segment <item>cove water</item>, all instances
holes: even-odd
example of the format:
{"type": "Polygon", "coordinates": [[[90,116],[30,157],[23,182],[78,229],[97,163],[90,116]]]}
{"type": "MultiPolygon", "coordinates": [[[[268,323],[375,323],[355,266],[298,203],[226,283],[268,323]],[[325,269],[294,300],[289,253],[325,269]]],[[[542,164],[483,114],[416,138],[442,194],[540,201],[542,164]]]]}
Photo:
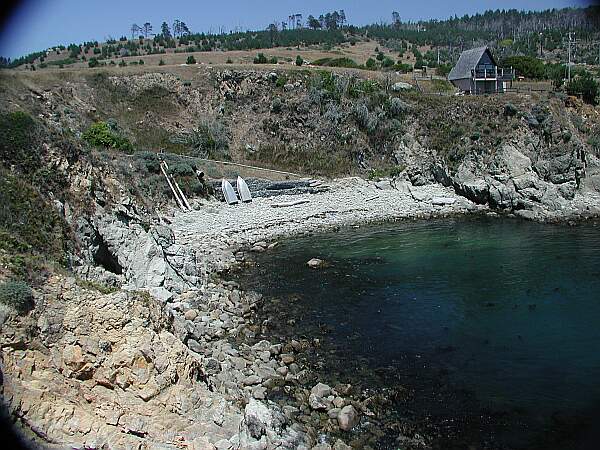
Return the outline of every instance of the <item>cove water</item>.
{"type": "MultiPolygon", "coordinates": [[[[591,224],[570,227],[500,219],[480,218],[408,222],[347,229],[333,233],[290,239],[275,251],[261,256],[250,287],[270,297],[284,299],[294,295],[298,301],[278,306],[282,309],[289,308],[296,319],[290,333],[304,332],[309,335],[324,327],[330,331],[322,338],[340,350],[343,363],[336,370],[344,376],[344,357],[350,372],[356,361],[371,368],[392,367],[404,384],[414,383],[421,392],[435,392],[441,382],[456,392],[467,392],[474,403],[463,406],[478,411],[518,411],[530,432],[523,440],[507,437],[506,446],[527,447],[535,442],[537,432],[552,426],[552,418],[558,415],[594,421],[600,402],[600,227],[591,224]],[[305,262],[315,257],[325,260],[329,266],[321,270],[309,269],[305,262]]],[[[423,414],[435,414],[430,403],[423,402],[417,406],[423,414]]],[[[454,413],[462,405],[449,403],[454,413]]]]}

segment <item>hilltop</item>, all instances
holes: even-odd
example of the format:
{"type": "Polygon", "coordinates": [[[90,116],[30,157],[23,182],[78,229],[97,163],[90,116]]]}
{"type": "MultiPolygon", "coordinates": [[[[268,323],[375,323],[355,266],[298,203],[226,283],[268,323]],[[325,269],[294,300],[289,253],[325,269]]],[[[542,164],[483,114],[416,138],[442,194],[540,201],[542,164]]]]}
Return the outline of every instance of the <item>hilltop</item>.
{"type": "Polygon", "coordinates": [[[304,22],[301,15],[293,14],[294,19],[271,24],[264,30],[223,32],[218,34],[191,32],[183,22],[176,20],[172,28],[164,22],[159,33],[152,33],[152,24],[146,23],[143,28],[133,24],[130,38],[125,36],[102,43],[95,41],[57,46],[10,61],[2,58],[3,66],[33,69],[60,67],[78,67],[89,64],[96,65],[126,63],[157,63],[162,60],[165,65],[185,63],[190,55],[203,62],[216,63],[250,63],[257,53],[268,53],[281,62],[294,63],[298,54],[310,61],[327,57],[348,57],[357,65],[366,65],[368,59],[373,57],[373,63],[366,68],[401,69],[405,71],[413,68],[445,66],[456,62],[461,50],[472,47],[486,45],[492,47],[499,59],[514,55],[538,57],[547,62],[566,63],[569,43],[568,33],[574,33],[571,58],[574,63],[598,64],[597,42],[600,38],[598,9],[592,6],[584,9],[570,8],[554,10],[522,12],[514,10],[490,11],[475,15],[438,20],[404,22],[396,11],[391,15],[392,23],[361,26],[351,25],[342,10],[315,17],[311,15],[304,22]],[[388,50],[390,62],[376,58],[375,47],[388,50]]]}

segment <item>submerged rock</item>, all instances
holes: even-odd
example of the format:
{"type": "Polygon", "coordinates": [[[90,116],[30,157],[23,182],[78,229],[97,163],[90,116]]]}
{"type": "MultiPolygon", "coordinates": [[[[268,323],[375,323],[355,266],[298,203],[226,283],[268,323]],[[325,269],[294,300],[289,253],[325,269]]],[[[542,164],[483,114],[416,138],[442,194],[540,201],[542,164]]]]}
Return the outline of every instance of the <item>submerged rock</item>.
{"type": "Polygon", "coordinates": [[[311,268],[321,268],[325,267],[326,263],[322,260],[317,258],[313,258],[307,262],[307,265],[311,268]]]}

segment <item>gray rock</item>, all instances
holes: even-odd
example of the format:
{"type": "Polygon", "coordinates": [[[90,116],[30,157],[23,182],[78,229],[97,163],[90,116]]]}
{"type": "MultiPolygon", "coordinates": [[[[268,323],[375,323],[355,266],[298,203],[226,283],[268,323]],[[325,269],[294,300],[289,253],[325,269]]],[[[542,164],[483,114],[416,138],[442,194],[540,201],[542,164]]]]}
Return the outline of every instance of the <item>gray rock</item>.
{"type": "Polygon", "coordinates": [[[397,82],[392,85],[392,89],[394,92],[398,92],[406,90],[410,90],[414,88],[411,84],[404,82],[397,82]]]}
{"type": "Polygon", "coordinates": [[[193,339],[188,339],[187,344],[188,348],[193,351],[197,353],[201,353],[204,351],[204,347],[197,341],[193,339]]]}
{"type": "Polygon", "coordinates": [[[307,262],[307,265],[311,268],[315,268],[313,269],[320,268],[321,268],[325,266],[325,262],[322,260],[317,258],[313,258],[307,262]]]}
{"type": "Polygon", "coordinates": [[[341,409],[337,417],[338,421],[339,428],[344,431],[349,431],[360,422],[360,417],[353,405],[347,405],[341,409]]]}
{"type": "Polygon", "coordinates": [[[268,429],[272,429],[274,424],[274,418],[271,410],[263,403],[252,398],[251,398],[244,411],[244,418],[250,435],[256,439],[260,439],[263,434],[265,434],[268,429]]]}
{"type": "Polygon", "coordinates": [[[433,205],[437,205],[441,206],[450,205],[454,204],[456,202],[456,198],[448,197],[434,197],[430,200],[433,205]]]}
{"type": "Polygon", "coordinates": [[[311,394],[321,398],[328,397],[331,393],[331,389],[328,385],[321,383],[316,384],[311,390],[311,394]]]}
{"type": "Polygon", "coordinates": [[[261,377],[260,377],[256,375],[250,375],[243,380],[243,384],[246,386],[250,386],[260,384],[262,381],[261,377]]]}

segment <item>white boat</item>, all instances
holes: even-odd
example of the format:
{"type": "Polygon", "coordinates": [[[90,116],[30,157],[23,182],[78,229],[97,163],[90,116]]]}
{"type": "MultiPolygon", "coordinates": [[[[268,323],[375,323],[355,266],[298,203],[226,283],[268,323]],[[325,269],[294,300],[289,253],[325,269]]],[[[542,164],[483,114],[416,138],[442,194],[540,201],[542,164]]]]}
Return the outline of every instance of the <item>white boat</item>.
{"type": "Polygon", "coordinates": [[[239,176],[237,178],[237,190],[240,197],[241,201],[245,203],[250,202],[252,201],[252,197],[249,189],[247,184],[244,179],[239,176]]]}
{"type": "Polygon", "coordinates": [[[237,204],[239,200],[231,184],[226,179],[222,179],[222,191],[226,202],[231,205],[233,204],[237,204]]]}

